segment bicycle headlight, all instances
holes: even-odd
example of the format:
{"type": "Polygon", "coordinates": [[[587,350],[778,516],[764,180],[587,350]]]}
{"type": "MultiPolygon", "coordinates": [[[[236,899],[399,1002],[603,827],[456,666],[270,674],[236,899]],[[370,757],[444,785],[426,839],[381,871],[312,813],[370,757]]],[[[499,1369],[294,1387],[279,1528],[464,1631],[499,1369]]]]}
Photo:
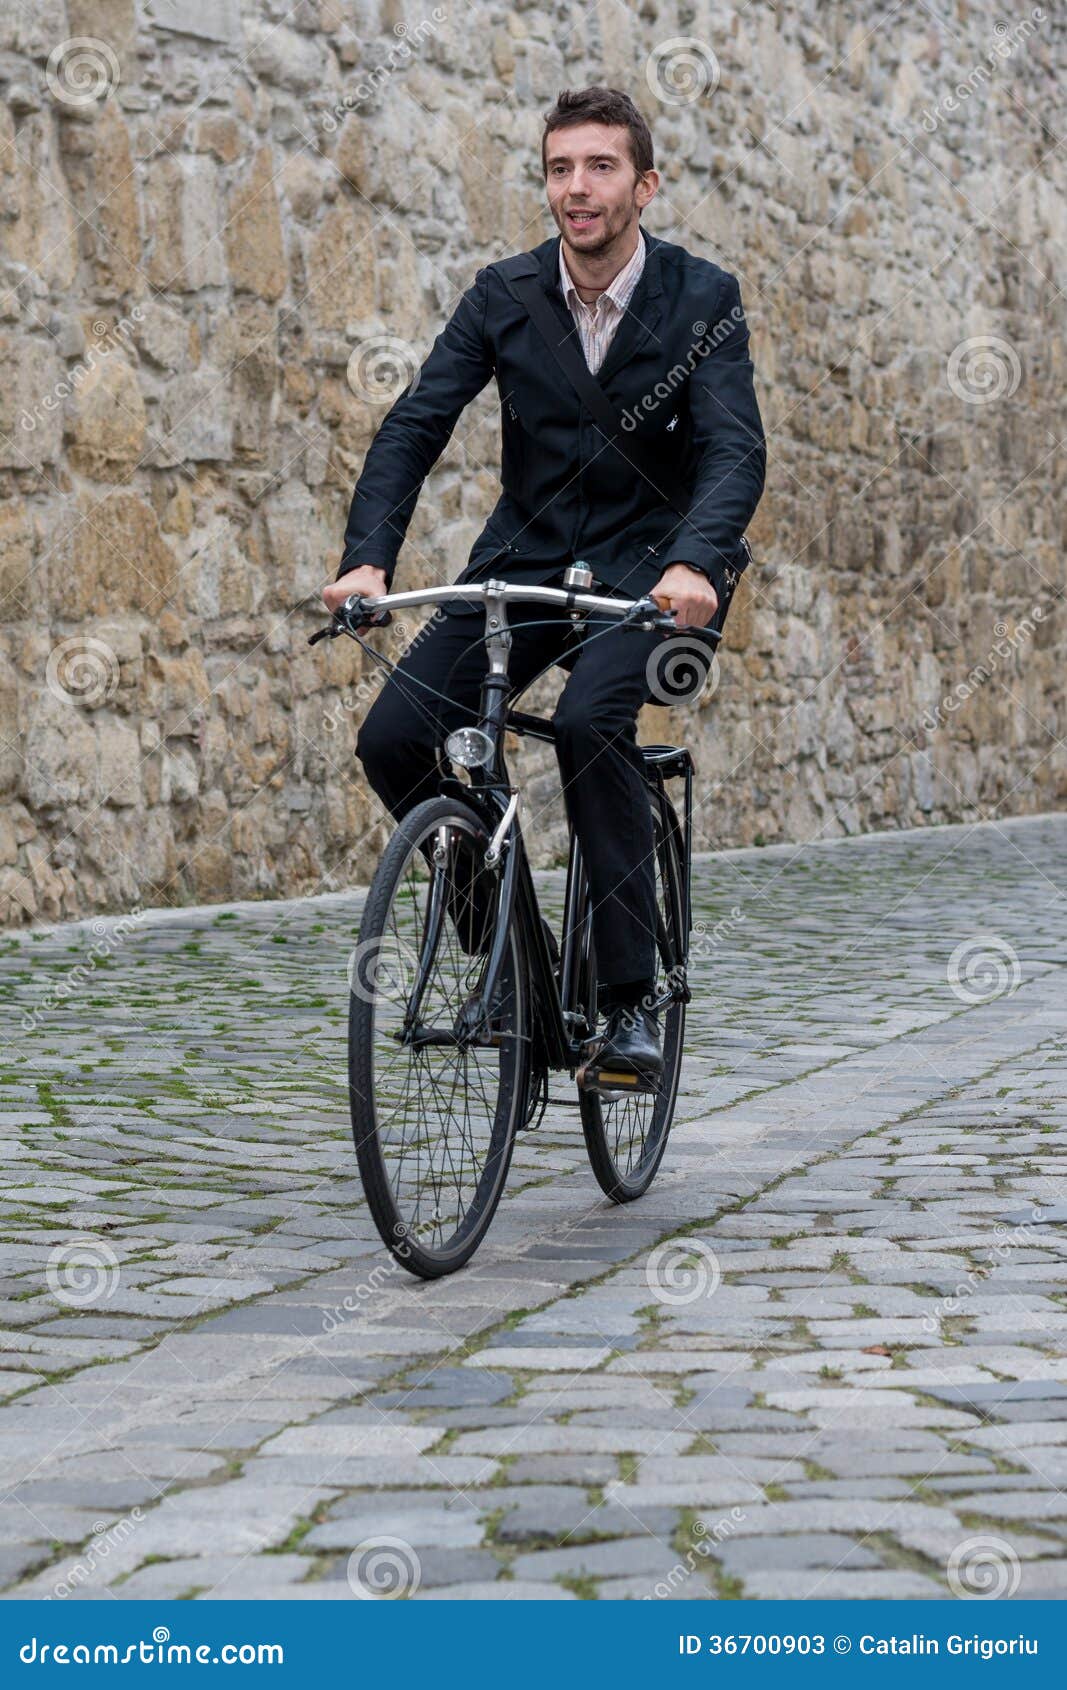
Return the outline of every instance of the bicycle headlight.
{"type": "Polygon", "coordinates": [[[493,742],[488,734],[479,728],[464,727],[450,732],[445,741],[445,750],[450,761],[468,770],[492,763],[494,750],[493,742]]]}

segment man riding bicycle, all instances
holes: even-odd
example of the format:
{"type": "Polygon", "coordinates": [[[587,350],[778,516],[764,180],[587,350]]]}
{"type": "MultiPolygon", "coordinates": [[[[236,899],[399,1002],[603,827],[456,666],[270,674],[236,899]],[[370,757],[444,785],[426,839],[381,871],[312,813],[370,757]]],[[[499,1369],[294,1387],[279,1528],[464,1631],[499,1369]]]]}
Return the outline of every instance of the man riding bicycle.
{"type": "MultiPolygon", "coordinates": [[[[737,279],[716,265],[641,230],[640,214],[660,185],[649,127],[625,92],[594,87],[561,94],[544,124],[542,159],[549,207],[560,236],[479,270],[411,385],[388,412],[369,450],[352,499],[338,578],[322,594],[332,612],[349,596],[386,593],[419,492],[466,406],[496,374],[502,413],[502,493],[459,578],[559,585],[574,559],[590,566],[596,590],[633,599],[650,593],[682,629],[720,628],[748,554],[743,535],[763,492],[766,451],[737,279]]],[[[660,1030],[651,999],[655,978],[656,916],[653,830],[635,724],[640,707],[654,697],[657,655],[675,636],[613,628],[573,651],[567,615],[519,605],[512,617],[511,675],[517,693],[553,660],[571,670],[552,719],[565,802],[588,872],[603,1028],[596,1045],[602,1066],[634,1069],[653,1079],[663,1063],[660,1030]]],[[[398,820],[439,788],[438,746],[451,729],[470,722],[487,664],[482,620],[457,602],[411,645],[363,722],[356,747],[371,786],[398,820]]]]}

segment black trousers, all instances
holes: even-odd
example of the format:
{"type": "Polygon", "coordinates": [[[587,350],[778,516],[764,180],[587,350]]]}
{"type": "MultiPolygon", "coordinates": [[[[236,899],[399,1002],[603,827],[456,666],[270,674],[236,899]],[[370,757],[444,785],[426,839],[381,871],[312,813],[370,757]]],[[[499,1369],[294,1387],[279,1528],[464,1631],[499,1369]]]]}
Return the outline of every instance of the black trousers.
{"type": "MultiPolygon", "coordinates": [[[[637,711],[652,697],[662,700],[656,650],[676,635],[623,628],[605,621],[592,624],[578,644],[575,625],[555,607],[519,603],[508,608],[513,640],[508,662],[513,696],[558,660],[571,671],[552,718],[566,812],[583,851],[590,887],[600,985],[619,985],[653,977],[657,970],[655,869],[651,812],[636,735],[637,711]]],[[[441,770],[436,750],[449,731],[477,721],[480,684],[487,671],[484,609],[456,602],[434,618],[409,646],[364,720],[356,747],[371,786],[398,821],[419,802],[438,793],[441,770]]],[[[527,814],[523,821],[528,839],[538,826],[538,816],[527,814]]]]}

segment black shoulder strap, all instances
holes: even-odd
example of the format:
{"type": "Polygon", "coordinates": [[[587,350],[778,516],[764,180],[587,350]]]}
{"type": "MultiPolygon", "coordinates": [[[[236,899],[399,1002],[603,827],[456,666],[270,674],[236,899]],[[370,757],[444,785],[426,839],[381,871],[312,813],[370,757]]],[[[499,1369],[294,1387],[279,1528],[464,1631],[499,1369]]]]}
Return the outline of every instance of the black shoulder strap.
{"type": "MultiPolygon", "coordinates": [[[[605,434],[638,473],[644,473],[638,442],[630,439],[626,450],[619,438],[622,432],[621,421],[603,388],[589,368],[582,353],[576,330],[572,336],[561,337],[559,323],[552,310],[536,274],[513,277],[511,289],[525,306],[544,343],[605,434]]],[[[668,487],[662,486],[665,471],[658,465],[655,474],[646,477],[683,518],[687,512],[691,497],[680,480],[671,477],[668,487]]]]}

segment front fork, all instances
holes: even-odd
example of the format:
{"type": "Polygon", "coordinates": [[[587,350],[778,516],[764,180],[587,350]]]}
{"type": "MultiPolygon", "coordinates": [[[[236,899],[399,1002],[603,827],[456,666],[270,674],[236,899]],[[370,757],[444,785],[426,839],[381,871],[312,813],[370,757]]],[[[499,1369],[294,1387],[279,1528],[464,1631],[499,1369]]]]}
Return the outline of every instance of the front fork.
{"type": "Polygon", "coordinates": [[[417,965],[415,985],[408,1002],[403,1032],[406,1043],[419,1021],[422,1001],[440,937],[447,899],[446,869],[448,854],[448,829],[443,825],[438,828],[432,855],[433,867],[423,938],[417,965]]]}

